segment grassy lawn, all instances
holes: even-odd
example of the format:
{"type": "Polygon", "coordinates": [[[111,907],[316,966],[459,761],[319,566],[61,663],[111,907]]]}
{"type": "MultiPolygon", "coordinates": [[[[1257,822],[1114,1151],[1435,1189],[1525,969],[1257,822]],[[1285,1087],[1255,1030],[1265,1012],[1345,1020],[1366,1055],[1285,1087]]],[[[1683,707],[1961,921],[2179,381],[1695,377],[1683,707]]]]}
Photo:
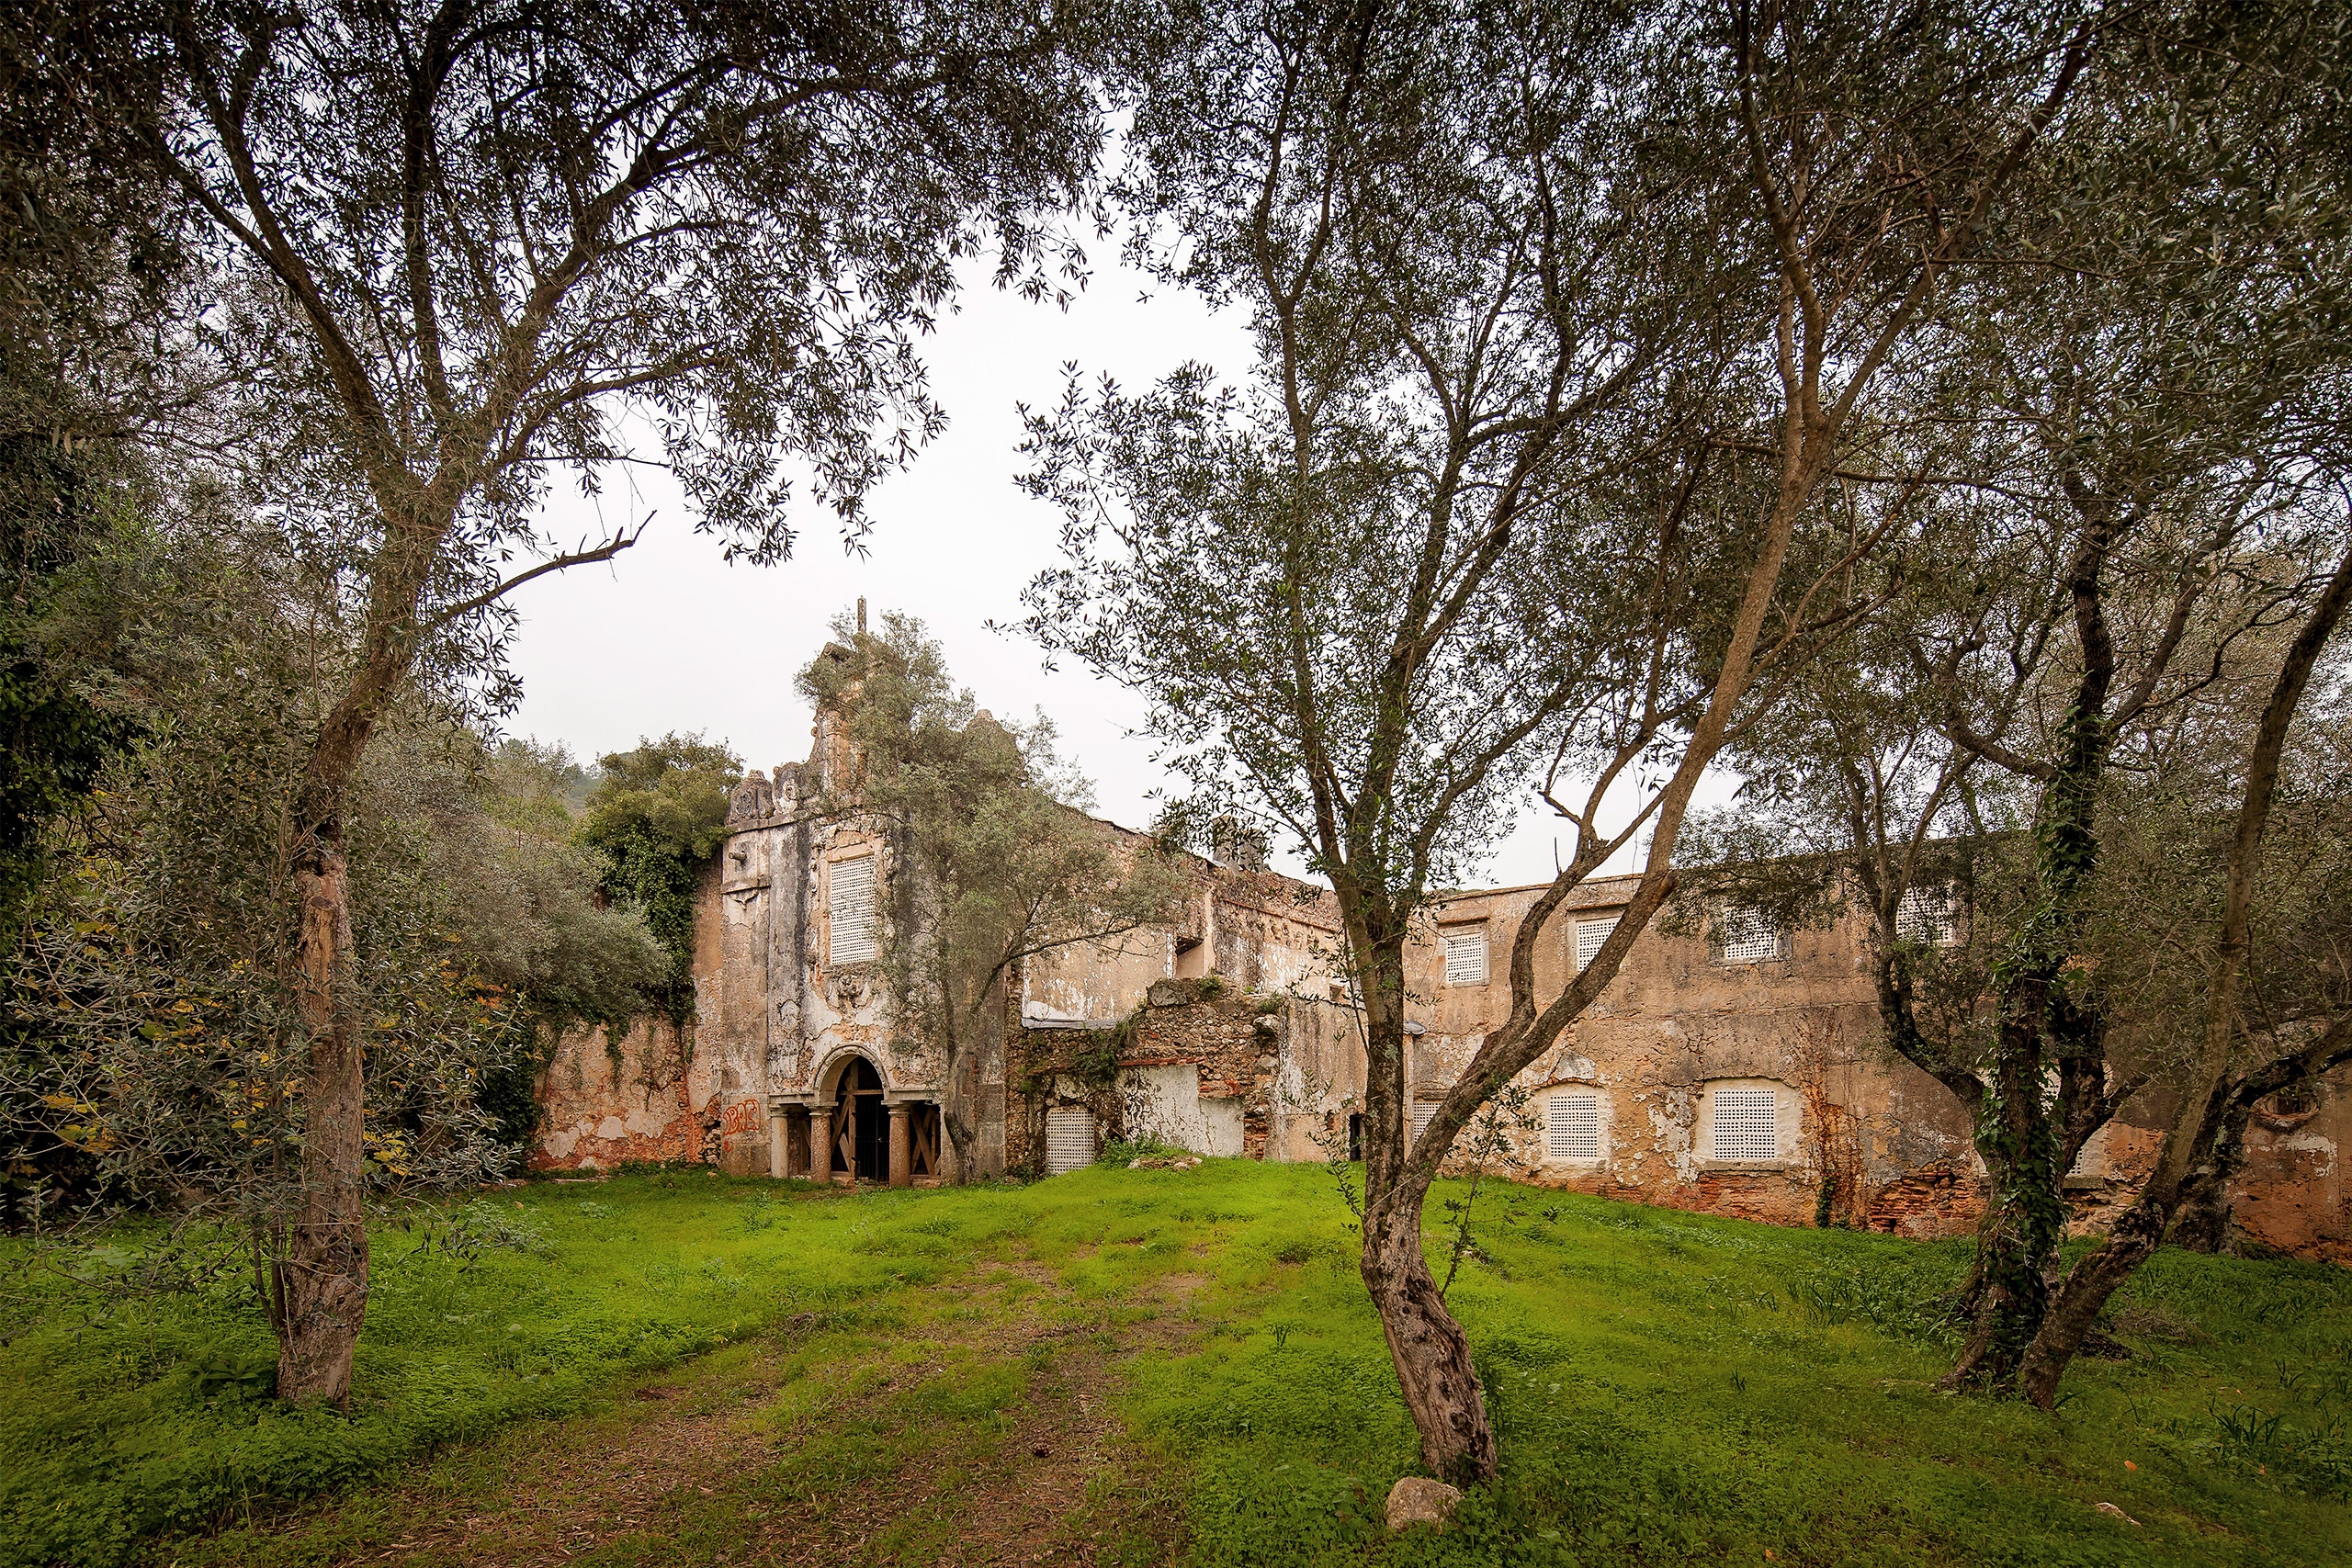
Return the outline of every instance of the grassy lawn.
{"type": "Polygon", "coordinates": [[[458,1210],[458,1224],[381,1235],[352,1413],[281,1414],[256,1392],[268,1337],[235,1284],[113,1304],[60,1282],[0,1350],[0,1564],[418,1562],[1067,1562],[1222,1564],[1361,1562],[2335,1563],[2352,1561],[2352,1270],[2161,1255],[2118,1311],[2128,1359],[2083,1363],[2057,1416],[1934,1393],[1950,1350],[1924,1304],[1962,1269],[1965,1247],[1768,1227],[1491,1185],[1480,1198],[1482,1250],[1451,1294],[1476,1343],[1502,1443],[1504,1479],[1444,1536],[1385,1539],[1379,1510],[1416,1452],[1329,1179],[1319,1170],[1214,1161],[1192,1171],[1096,1169],[1023,1188],[844,1195],[689,1174],[492,1192],[458,1210]]]}

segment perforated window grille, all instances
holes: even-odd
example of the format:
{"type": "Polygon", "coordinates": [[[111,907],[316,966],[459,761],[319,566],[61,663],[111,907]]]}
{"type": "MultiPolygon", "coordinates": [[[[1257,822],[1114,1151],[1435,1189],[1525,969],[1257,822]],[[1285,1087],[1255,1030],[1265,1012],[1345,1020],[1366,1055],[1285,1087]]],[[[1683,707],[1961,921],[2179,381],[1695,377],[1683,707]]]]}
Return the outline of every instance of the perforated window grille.
{"type": "Polygon", "coordinates": [[[1048,1110],[1046,1120],[1046,1171],[1048,1176],[1067,1173],[1091,1164],[1094,1158],[1093,1117],[1090,1111],[1080,1108],[1059,1108],[1048,1110]]]}
{"type": "Polygon", "coordinates": [[[1483,925],[1444,931],[1445,957],[1445,980],[1448,985],[1484,985],[1487,979],[1487,930],[1483,925]]]}
{"type": "Polygon", "coordinates": [[[1899,901],[1895,923],[1896,937],[1904,941],[1939,946],[1951,943],[1957,936],[1957,913],[1951,890],[1942,886],[1916,886],[1906,891],[1899,901]]]}
{"type": "Polygon", "coordinates": [[[1577,968],[1579,973],[1589,966],[1618,923],[1616,916],[1604,919],[1579,920],[1577,925],[1577,968]]]}
{"type": "Polygon", "coordinates": [[[1595,1160],[1600,1156],[1598,1094],[1588,1091],[1572,1091],[1550,1095],[1547,1107],[1547,1151],[1551,1158],[1568,1160],[1595,1160]]]}
{"type": "Polygon", "coordinates": [[[1721,943],[1721,961],[1727,964],[1753,963],[1778,958],[1782,954],[1783,934],[1763,912],[1751,908],[1726,909],[1717,919],[1721,943]]]}
{"type": "Polygon", "coordinates": [[[1410,1144],[1417,1145],[1438,1108],[1438,1102],[1431,1100],[1417,1100],[1411,1105],[1410,1119],[1410,1144]]]}
{"type": "Polygon", "coordinates": [[[835,965],[870,962],[876,954],[875,857],[869,855],[832,863],[831,869],[829,963],[835,965]]]}
{"type": "Polygon", "coordinates": [[[1778,1157],[1776,1092],[1770,1089],[1715,1089],[1712,1098],[1712,1157],[1718,1160],[1743,1161],[1769,1161],[1778,1157]]]}

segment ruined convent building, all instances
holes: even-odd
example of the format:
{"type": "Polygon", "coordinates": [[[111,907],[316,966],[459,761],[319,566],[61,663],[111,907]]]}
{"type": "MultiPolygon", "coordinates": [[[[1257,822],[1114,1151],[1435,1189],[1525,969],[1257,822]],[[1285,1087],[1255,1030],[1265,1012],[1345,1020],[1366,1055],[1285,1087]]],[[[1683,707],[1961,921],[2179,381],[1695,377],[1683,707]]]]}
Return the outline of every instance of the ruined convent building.
{"type": "MultiPolygon", "coordinates": [[[[535,1164],[556,1168],[704,1159],[733,1173],[905,1184],[1059,1172],[1093,1160],[1106,1139],[1154,1140],[1213,1156],[1318,1162],[1360,1138],[1364,1044],[1339,960],[1340,923],[1329,891],[1271,872],[1238,841],[1196,861],[1180,919],[1033,961],[1010,985],[963,1086],[978,1131],[973,1170],[957,1172],[941,1124],[942,1058],[932,1045],[895,1030],[876,961],[894,868],[888,832],[820,805],[844,757],[842,715],[820,709],[808,760],[751,773],[734,793],[724,844],[699,889],[692,1025],[641,1024],[617,1043],[594,1031],[566,1037],[547,1070],[535,1164]]],[[[1644,931],[1594,1008],[1518,1081],[1530,1097],[1497,1167],[1517,1179],[1648,1203],[1793,1224],[1813,1222],[1826,1184],[1845,1222],[1919,1237],[1965,1233],[1984,1205],[1966,1112],[1938,1081],[1880,1048],[1864,921],[1785,932],[1732,912],[1708,935],[1644,931]]],[[[1408,1077],[1416,1131],[1510,1004],[1502,961],[1538,887],[1458,893],[1438,902],[1408,959],[1408,1077]]],[[[2300,1102],[2256,1114],[2236,1192],[2236,1222],[2257,1243],[2352,1262],[2352,1234],[2337,1150],[2352,1130],[2352,1094],[2327,1083],[2300,1102]]],[[[2152,1163],[2166,1109],[2145,1096],[2087,1145],[2068,1180],[2079,1228],[2094,1228],[2129,1200],[2152,1163]]],[[[1596,952],[1631,895],[1631,878],[1585,885],[1554,919],[1537,956],[1538,994],[1552,994],[1596,952]]]]}

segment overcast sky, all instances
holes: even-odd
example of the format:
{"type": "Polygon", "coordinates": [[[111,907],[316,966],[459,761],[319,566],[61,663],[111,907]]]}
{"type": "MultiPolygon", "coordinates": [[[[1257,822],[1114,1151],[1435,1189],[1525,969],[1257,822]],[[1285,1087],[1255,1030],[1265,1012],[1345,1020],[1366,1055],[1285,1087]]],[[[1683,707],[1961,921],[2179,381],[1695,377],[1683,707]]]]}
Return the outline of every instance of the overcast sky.
{"type": "MultiPolygon", "coordinates": [[[[1017,491],[1019,403],[1049,404],[1060,396],[1066,361],[1137,389],[1192,357],[1235,375],[1248,366],[1246,325],[1238,313],[1213,316],[1197,299],[1107,265],[1066,312],[977,285],[925,345],[933,390],[950,415],[947,432],[874,495],[866,555],[845,555],[828,517],[808,512],[794,558],[772,570],[724,563],[716,540],[693,533],[689,513],[663,471],[641,467],[592,503],[565,494],[553,510],[558,535],[567,546],[656,514],[642,541],[608,565],[577,569],[525,585],[514,597],[522,620],[512,655],[525,694],[509,732],[567,744],[583,761],[668,731],[702,732],[763,769],[808,756],[812,718],[792,679],[826,638],[829,620],[864,594],[876,616],[886,607],[918,615],[943,645],[954,674],[992,712],[1024,718],[1040,707],[1056,720],[1064,750],[1095,784],[1099,811],[1128,826],[1146,827],[1157,813],[1149,794],[1167,781],[1140,733],[1141,705],[1125,692],[1069,666],[1048,674],[1034,644],[985,625],[1018,619],[1023,586],[1057,559],[1056,511],[1017,491]]],[[[1531,817],[1497,856],[1487,880],[1499,886],[1544,880],[1553,874],[1553,826],[1531,817]]]]}

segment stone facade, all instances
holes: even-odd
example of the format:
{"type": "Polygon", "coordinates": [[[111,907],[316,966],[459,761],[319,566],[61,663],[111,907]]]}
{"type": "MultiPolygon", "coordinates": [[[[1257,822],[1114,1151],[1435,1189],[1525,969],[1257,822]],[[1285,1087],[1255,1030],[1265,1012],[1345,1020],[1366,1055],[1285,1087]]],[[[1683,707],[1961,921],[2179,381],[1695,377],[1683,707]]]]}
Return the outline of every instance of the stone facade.
{"type": "MultiPolygon", "coordinates": [[[[1742,959],[1704,937],[1647,930],[1635,940],[1612,982],[1560,1043],[1518,1078],[1539,1124],[1514,1134],[1498,1165],[1521,1181],[1786,1224],[1812,1224],[1826,1174],[1837,1172],[1835,1213],[1849,1223],[1919,1238],[1968,1233],[1985,1204],[1966,1111],[1937,1080],[1880,1046],[1866,922],[1850,917],[1824,929],[1786,932],[1766,955],[1742,959]],[[1736,1106],[1739,1136],[1718,1139],[1718,1108],[1736,1106]],[[1571,1105],[1556,1137],[1552,1101],[1584,1100],[1589,1110],[1571,1105]]],[[[1510,1004],[1503,961],[1539,886],[1461,894],[1434,908],[1430,939],[1409,950],[1408,987],[1422,1032],[1408,1041],[1408,1069],[1417,1110],[1442,1099],[1510,1004]]],[[[2293,1253],[2352,1262],[2352,1227],[2337,1151],[2352,1131],[2352,1094],[2334,1082],[2320,1086],[2312,1108],[2290,1116],[2257,1114],[2234,1193],[2236,1224],[2255,1242],[2293,1253]]],[[[2076,1235],[2099,1230],[2129,1203],[2150,1171],[2173,1104],[2147,1093],[2087,1144],[2067,1181],[2076,1235]]],[[[1574,893],[1536,953],[1538,995],[1555,994],[1575,973],[1580,928],[1590,950],[1633,894],[1634,878],[1597,880],[1574,893]]]]}
{"type": "MultiPolygon", "coordinates": [[[[1874,991],[1856,926],[1790,933],[1777,955],[1736,964],[1720,962],[1706,939],[1645,931],[1634,942],[1612,983],[1550,1052],[1518,1078],[1543,1125],[1515,1136],[1505,1164],[1521,1180],[1786,1224],[1812,1223],[1825,1168],[1835,1164],[1855,1172],[1847,1198],[1851,1221],[1866,1221],[1868,1198],[1920,1170],[1971,1168],[1970,1124],[1952,1096],[1926,1073],[1877,1054],[1874,991]],[[1591,1097],[1589,1141],[1552,1137],[1553,1099],[1591,1097]],[[1719,1137],[1719,1114],[1739,1104],[1742,1138],[1719,1137]]],[[[1542,888],[1527,887],[1463,895],[1434,908],[1435,940],[1414,948],[1408,992],[1425,1000],[1427,1032],[1408,1042],[1408,1065],[1418,1114],[1443,1095],[1510,1004],[1505,961],[1521,919],[1542,888]],[[1464,974],[1463,946],[1482,942],[1488,958],[1464,974]]],[[[1575,974],[1579,930],[1589,950],[1632,894],[1633,879],[1600,879],[1576,891],[1535,953],[1539,995],[1563,989],[1575,974]]],[[[1944,1204],[1905,1199],[1900,1226],[1913,1234],[1938,1234],[1973,1221],[1973,1176],[1944,1204]]]]}
{"type": "MultiPolygon", "coordinates": [[[[1114,1138],[1151,1140],[1216,1156],[1314,1161],[1349,1135],[1365,1089],[1363,1039],[1339,973],[1340,925],[1329,892],[1273,874],[1238,848],[1194,863],[1193,886],[1175,922],[1053,953],[1019,972],[967,1064],[978,1139],[974,1169],[957,1173],[938,1118],[943,1063],[936,1047],[895,1029],[871,953],[871,923],[890,919],[895,847],[877,823],[820,807],[845,766],[839,714],[820,711],[809,760],[751,773],[734,794],[726,840],[698,894],[693,1025],[638,1027],[615,1048],[597,1032],[565,1039],[547,1073],[537,1165],[604,1168],[628,1160],[706,1160],[734,1173],[921,1181],[1043,1173],[1114,1138]]],[[[1866,927],[1849,920],[1732,947],[1652,929],[1635,939],[1619,973],[1585,1016],[1520,1078],[1538,1124],[1513,1133],[1497,1166],[1518,1180],[1784,1224],[1812,1224],[1826,1178],[1845,1222],[1917,1237],[1965,1234],[1984,1205],[1967,1115],[1940,1083],[1880,1048],[1866,927]]],[[[1509,1009],[1504,956],[1539,887],[1466,892],[1438,902],[1408,956],[1408,1078],[1417,1127],[1509,1009]]],[[[2330,1083],[2297,1109],[2256,1115],[2236,1194],[2237,1224],[2258,1243],[2352,1262],[2340,1148],[2352,1133],[2352,1096],[2330,1083]]],[[[2172,1107],[2149,1094],[2088,1145],[2069,1181],[2077,1231],[2100,1227],[2137,1191],[2172,1107]]],[[[1632,893],[1632,879],[1599,879],[1573,894],[1536,953],[1539,994],[1562,988],[1632,893]]]]}
{"type": "MultiPolygon", "coordinates": [[[[694,1023],[684,1032],[639,1026],[613,1049],[600,1031],[579,1032],[560,1043],[541,1089],[545,1113],[533,1163],[543,1168],[605,1168],[633,1160],[705,1159],[732,1173],[922,1182],[995,1176],[1037,1164],[1030,1123],[1048,1110],[1055,1073],[1045,1064],[1145,1009],[1146,994],[1163,981],[1209,976],[1264,994],[1328,993],[1339,925],[1328,894],[1256,867],[1193,857],[1191,891],[1178,922],[1060,950],[1022,968],[967,1058],[963,1094],[977,1133],[972,1170],[958,1173],[941,1120],[943,1052],[893,1024],[886,986],[874,960],[876,933],[910,891],[893,874],[899,852],[884,824],[827,807],[852,767],[842,714],[820,710],[809,760],[750,773],[733,793],[724,842],[696,897],[694,1023]]],[[[1232,1058],[1202,1095],[1177,1093],[1174,1052],[1206,1041],[1207,1024],[1185,1023],[1182,1038],[1125,1076],[1146,1126],[1150,1104],[1166,1103],[1170,1139],[1226,1128],[1230,1106],[1250,1100],[1247,1141],[1216,1151],[1264,1156],[1281,1116],[1265,1109],[1271,1088],[1245,1088],[1256,1058],[1232,1058]]],[[[1099,830],[1138,846],[1146,838],[1104,821],[1099,830]]],[[[1101,1124],[1114,1136],[1126,1121],[1106,1113],[1101,1124]]],[[[1170,1024],[1136,1032],[1153,1042],[1170,1024]]]]}

